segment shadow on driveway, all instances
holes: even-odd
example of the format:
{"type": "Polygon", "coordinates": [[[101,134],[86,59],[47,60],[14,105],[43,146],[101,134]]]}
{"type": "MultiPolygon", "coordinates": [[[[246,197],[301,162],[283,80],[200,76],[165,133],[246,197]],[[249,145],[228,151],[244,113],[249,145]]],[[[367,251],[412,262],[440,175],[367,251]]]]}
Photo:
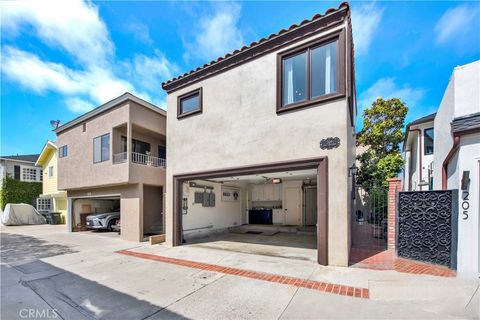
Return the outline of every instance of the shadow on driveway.
{"type": "Polygon", "coordinates": [[[48,242],[34,237],[22,235],[1,232],[0,235],[0,252],[2,263],[14,264],[60,255],[79,252],[65,245],[53,244],[48,242]]]}
{"type": "MultiPolygon", "coordinates": [[[[33,237],[14,234],[1,233],[1,273],[2,277],[1,286],[1,319],[14,319],[21,318],[29,312],[35,312],[35,318],[90,319],[151,319],[160,317],[164,319],[184,319],[186,318],[170,311],[163,306],[158,306],[124,293],[120,292],[109,287],[54,266],[38,259],[59,255],[78,252],[65,245],[53,244],[33,237]]],[[[128,273],[127,273],[122,281],[128,281],[128,273]]],[[[95,273],[95,267],[90,272],[95,273]]]]}

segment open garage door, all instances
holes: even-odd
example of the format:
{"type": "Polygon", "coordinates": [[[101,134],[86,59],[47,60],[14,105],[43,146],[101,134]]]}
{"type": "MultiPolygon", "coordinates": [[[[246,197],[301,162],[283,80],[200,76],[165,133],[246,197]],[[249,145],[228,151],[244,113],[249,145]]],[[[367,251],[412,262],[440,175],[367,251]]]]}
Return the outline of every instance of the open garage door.
{"type": "Polygon", "coordinates": [[[178,239],[174,244],[188,244],[213,247],[226,250],[312,260],[316,260],[322,264],[327,264],[327,241],[328,235],[326,193],[326,159],[295,163],[260,166],[248,168],[231,169],[226,172],[219,171],[174,178],[177,194],[177,211],[174,215],[174,226],[178,239]]]}
{"type": "Polygon", "coordinates": [[[72,198],[72,231],[78,231],[96,230],[101,231],[119,231],[117,226],[120,219],[120,196],[100,196],[96,197],[88,197],[72,198]]]}

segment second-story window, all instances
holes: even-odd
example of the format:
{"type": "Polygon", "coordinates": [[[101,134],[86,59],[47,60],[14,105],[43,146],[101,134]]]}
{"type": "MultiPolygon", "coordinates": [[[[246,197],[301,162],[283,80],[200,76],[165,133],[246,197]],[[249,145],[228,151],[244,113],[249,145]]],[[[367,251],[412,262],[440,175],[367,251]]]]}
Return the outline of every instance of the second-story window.
{"type": "Polygon", "coordinates": [[[177,98],[177,118],[180,118],[202,112],[202,87],[195,90],[182,95],[177,98]]]}
{"type": "Polygon", "coordinates": [[[22,180],[25,181],[37,181],[37,169],[35,168],[22,167],[22,180]]]}
{"type": "Polygon", "coordinates": [[[101,136],[94,138],[93,143],[93,162],[96,163],[105,161],[109,160],[110,146],[110,134],[106,134],[101,136]]]}
{"type": "Polygon", "coordinates": [[[69,146],[65,145],[59,148],[59,158],[62,158],[67,156],[68,154],[68,147],[69,146]]]}
{"type": "Polygon", "coordinates": [[[344,70],[344,49],[344,40],[342,32],[328,38],[298,47],[279,54],[278,63],[278,85],[277,112],[310,105],[343,95],[345,83],[341,82],[345,79],[344,70]]]}
{"type": "Polygon", "coordinates": [[[426,155],[430,155],[434,153],[434,128],[427,128],[429,129],[424,129],[424,154],[426,155]]]}

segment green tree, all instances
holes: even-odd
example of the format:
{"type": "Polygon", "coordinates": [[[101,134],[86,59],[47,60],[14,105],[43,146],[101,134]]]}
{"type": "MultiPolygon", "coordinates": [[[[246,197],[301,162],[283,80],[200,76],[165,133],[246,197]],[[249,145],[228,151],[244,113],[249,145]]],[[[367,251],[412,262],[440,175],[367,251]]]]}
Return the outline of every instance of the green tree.
{"type": "Polygon", "coordinates": [[[401,155],[399,145],[404,140],[404,135],[402,131],[408,108],[400,99],[396,98],[385,100],[381,98],[377,98],[370,107],[364,110],[363,115],[363,128],[357,135],[357,146],[364,146],[366,151],[356,157],[360,161],[360,166],[357,178],[357,183],[361,185],[366,189],[372,186],[387,186],[386,179],[396,177],[404,165],[404,161],[401,155]]]}

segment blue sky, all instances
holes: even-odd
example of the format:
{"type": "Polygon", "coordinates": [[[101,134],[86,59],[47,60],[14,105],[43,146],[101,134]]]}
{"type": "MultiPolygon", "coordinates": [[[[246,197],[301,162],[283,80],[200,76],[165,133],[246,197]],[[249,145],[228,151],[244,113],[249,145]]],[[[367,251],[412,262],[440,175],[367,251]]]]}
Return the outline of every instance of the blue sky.
{"type": "MultiPolygon", "coordinates": [[[[56,139],[48,122],[54,118],[65,122],[127,91],[134,93],[160,106],[165,105],[165,94],[161,88],[162,82],[205,63],[237,48],[324,11],[330,7],[337,7],[340,2],[110,2],[64,1],[59,3],[43,2],[12,2],[1,2],[1,155],[39,153],[47,139],[56,139]]],[[[359,113],[378,96],[402,98],[410,108],[408,121],[435,111],[441,100],[453,67],[480,59],[480,2],[351,2],[356,53],[356,79],[359,113]]]]}

